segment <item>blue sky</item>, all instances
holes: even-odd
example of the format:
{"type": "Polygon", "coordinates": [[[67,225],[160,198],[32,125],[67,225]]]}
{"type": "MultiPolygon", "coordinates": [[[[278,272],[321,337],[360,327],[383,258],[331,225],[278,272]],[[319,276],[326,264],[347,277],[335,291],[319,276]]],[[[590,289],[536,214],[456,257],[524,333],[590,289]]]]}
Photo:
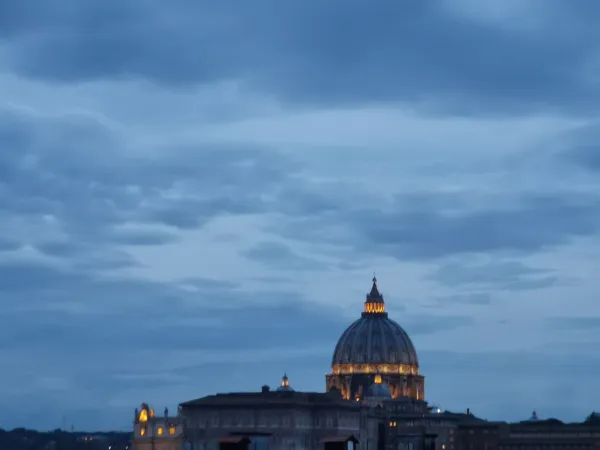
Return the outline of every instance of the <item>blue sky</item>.
{"type": "Polygon", "coordinates": [[[0,426],[50,428],[73,423],[76,428],[129,429],[134,407],[145,401],[159,409],[217,391],[255,390],[265,383],[275,384],[286,370],[295,389],[322,390],[336,339],[359,314],[375,268],[391,316],[406,328],[418,349],[428,401],[452,410],[471,410],[487,419],[526,419],[535,407],[541,417],[579,420],[599,406],[600,282],[600,128],[598,106],[600,99],[600,4],[595,0],[490,0],[285,2],[272,0],[239,1],[69,0],[43,1],[3,0],[0,4],[0,332],[0,426]]]}

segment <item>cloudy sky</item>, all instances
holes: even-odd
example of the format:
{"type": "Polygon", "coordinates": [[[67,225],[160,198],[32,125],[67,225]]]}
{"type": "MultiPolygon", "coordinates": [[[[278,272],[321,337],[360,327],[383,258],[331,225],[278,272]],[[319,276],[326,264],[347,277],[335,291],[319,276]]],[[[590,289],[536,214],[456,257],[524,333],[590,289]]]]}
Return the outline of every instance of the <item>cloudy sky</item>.
{"type": "Polygon", "coordinates": [[[32,1],[2,0],[0,8],[0,427],[52,428],[72,423],[76,429],[129,429],[135,407],[145,400],[158,409],[217,391],[256,390],[264,383],[276,384],[286,370],[295,389],[322,390],[337,337],[360,312],[375,269],[391,315],[407,329],[418,350],[428,401],[454,411],[470,409],[488,419],[521,420],[537,409],[539,415],[577,421],[599,406],[600,273],[600,3],[595,0],[480,0],[287,2],[279,0],[232,1],[82,0],[32,1]]]}

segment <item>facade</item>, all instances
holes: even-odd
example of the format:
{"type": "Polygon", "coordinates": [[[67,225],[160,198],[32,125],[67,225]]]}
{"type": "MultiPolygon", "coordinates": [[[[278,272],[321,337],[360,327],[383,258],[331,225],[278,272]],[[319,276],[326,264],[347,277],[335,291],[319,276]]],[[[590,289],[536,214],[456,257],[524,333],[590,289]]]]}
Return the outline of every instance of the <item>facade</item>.
{"type": "Polygon", "coordinates": [[[425,400],[425,377],[419,374],[419,364],[416,350],[410,338],[400,325],[388,317],[383,296],[378,290],[377,281],[374,276],[371,290],[366,299],[361,317],[349,326],[340,338],[334,350],[331,373],[326,376],[326,391],[338,390],[344,399],[362,401],[368,388],[374,383],[376,376],[380,375],[390,391],[392,398],[409,397],[419,400],[425,400]]]}
{"type": "Polygon", "coordinates": [[[565,424],[557,420],[548,420],[528,421],[503,427],[499,433],[498,450],[533,450],[539,448],[545,448],[555,450],[596,449],[600,448],[600,424],[587,422],[571,424],[565,424]]]}
{"type": "Polygon", "coordinates": [[[184,431],[181,414],[171,418],[166,407],[163,416],[156,416],[154,409],[143,403],[139,411],[135,409],[134,426],[134,439],[133,443],[134,449],[141,450],[180,450],[182,446],[184,431]]]}
{"type": "Polygon", "coordinates": [[[296,392],[289,386],[289,380],[284,376],[281,388],[273,391],[267,385],[259,392],[218,394],[182,403],[180,408],[181,414],[185,419],[187,427],[186,439],[194,450],[218,450],[220,441],[224,436],[241,435],[248,437],[253,448],[310,450],[322,448],[326,440],[338,439],[342,440],[361,434],[361,405],[345,401],[336,394],[296,392]]]}

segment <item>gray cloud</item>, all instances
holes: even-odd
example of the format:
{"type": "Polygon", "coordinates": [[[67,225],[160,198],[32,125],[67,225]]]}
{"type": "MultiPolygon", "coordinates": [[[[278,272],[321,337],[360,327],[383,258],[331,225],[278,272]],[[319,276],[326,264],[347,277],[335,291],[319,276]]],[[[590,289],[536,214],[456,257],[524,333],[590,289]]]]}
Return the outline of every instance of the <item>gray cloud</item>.
{"type": "Polygon", "coordinates": [[[502,262],[491,262],[481,265],[466,264],[454,262],[442,265],[431,275],[431,279],[450,287],[457,287],[462,286],[474,289],[505,290],[513,291],[545,288],[555,285],[558,281],[558,277],[549,270],[532,268],[516,261],[504,261],[502,262]]]}
{"type": "Polygon", "coordinates": [[[511,31],[510,27],[479,20],[463,20],[438,4],[414,4],[386,1],[375,7],[356,0],[340,5],[314,2],[300,6],[284,5],[268,0],[253,3],[229,2],[212,5],[186,3],[177,5],[135,0],[124,4],[112,1],[84,4],[63,0],[48,8],[25,12],[18,0],[7,0],[2,4],[0,34],[7,39],[6,62],[7,68],[21,75],[63,82],[100,79],[142,78],[174,86],[208,83],[234,79],[261,90],[277,93],[280,98],[297,102],[349,104],[364,101],[402,100],[425,104],[427,109],[474,112],[539,110],[543,108],[590,109],[598,102],[598,92],[592,76],[594,48],[598,35],[592,19],[599,13],[593,4],[584,12],[578,7],[556,2],[519,13],[545,25],[525,33],[511,31]],[[569,35],[557,34],[553,22],[558,16],[580,30],[569,35]],[[244,39],[232,39],[231,30],[244,39]]]}
{"type": "Polygon", "coordinates": [[[478,293],[458,294],[449,296],[441,297],[437,297],[434,299],[435,307],[446,306],[452,306],[457,304],[474,305],[489,305],[492,301],[492,296],[488,293],[476,292],[478,293]]]}
{"type": "Polygon", "coordinates": [[[553,328],[565,329],[570,330],[591,330],[595,331],[600,329],[600,317],[562,317],[558,318],[553,318],[548,321],[548,325],[549,325],[553,328]]]}
{"type": "Polygon", "coordinates": [[[597,142],[588,146],[578,147],[572,150],[568,151],[565,155],[570,161],[574,162],[584,168],[594,171],[600,171],[600,144],[597,142]]]}
{"type": "MultiPolygon", "coordinates": [[[[223,147],[219,145],[166,149],[171,152],[168,158],[133,156],[127,148],[129,144],[114,131],[90,117],[37,118],[12,110],[2,110],[0,114],[0,146],[3,150],[0,165],[2,180],[0,184],[0,215],[13,229],[2,248],[18,248],[20,242],[29,241],[34,232],[24,236],[23,222],[30,228],[56,229],[57,236],[38,237],[35,243],[41,251],[56,257],[81,255],[90,258],[90,249],[103,254],[112,250],[109,245],[159,245],[175,241],[177,236],[164,227],[183,229],[199,228],[214,217],[225,213],[242,214],[266,211],[270,206],[260,197],[275,190],[295,169],[295,164],[276,152],[253,148],[223,147]],[[179,187],[179,198],[170,198],[167,190],[179,187]],[[123,228],[126,224],[164,226],[152,229],[137,226],[123,228]]],[[[107,264],[111,257],[97,256],[107,264]]]]}
{"type": "Polygon", "coordinates": [[[475,320],[471,317],[461,316],[446,316],[412,315],[404,314],[403,317],[402,323],[412,337],[425,334],[428,334],[465,327],[473,324],[475,320]]]}
{"type": "Polygon", "coordinates": [[[423,201],[415,201],[414,196],[397,196],[393,204],[385,209],[374,206],[366,207],[359,205],[325,215],[303,218],[293,218],[276,228],[287,237],[348,245],[363,253],[385,254],[401,260],[412,259],[423,260],[439,258],[460,254],[499,252],[530,253],[569,243],[573,237],[596,235],[600,229],[600,198],[588,195],[573,195],[567,192],[542,195],[522,192],[517,196],[508,194],[501,198],[492,195],[488,202],[474,203],[482,206],[472,206],[475,195],[466,193],[454,199],[456,206],[448,214],[447,196],[433,193],[419,196],[423,201]]]}
{"type": "Polygon", "coordinates": [[[279,242],[262,242],[242,252],[242,254],[251,260],[263,263],[272,268],[276,268],[280,270],[327,270],[328,266],[322,261],[312,258],[302,256],[295,253],[289,246],[279,242]]]}

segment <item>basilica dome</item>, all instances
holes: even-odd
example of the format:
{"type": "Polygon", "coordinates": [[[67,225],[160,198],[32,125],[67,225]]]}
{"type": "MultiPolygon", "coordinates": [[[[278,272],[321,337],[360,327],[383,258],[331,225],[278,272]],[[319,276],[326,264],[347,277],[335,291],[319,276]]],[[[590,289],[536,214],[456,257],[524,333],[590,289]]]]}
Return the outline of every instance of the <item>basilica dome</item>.
{"type": "Polygon", "coordinates": [[[388,318],[385,308],[383,297],[379,292],[377,286],[377,281],[374,277],[371,291],[368,295],[361,318],[352,323],[342,334],[335,348],[331,365],[364,364],[372,365],[393,364],[399,364],[414,367],[418,367],[417,353],[409,336],[399,324],[388,318]]]}
{"type": "Polygon", "coordinates": [[[399,324],[389,318],[385,308],[384,300],[378,289],[376,278],[373,278],[372,290],[367,295],[361,317],[349,326],[342,334],[333,353],[331,373],[326,375],[326,388],[328,392],[335,389],[340,392],[343,399],[361,401],[367,398],[384,398],[388,389],[392,398],[409,397],[418,400],[424,400],[425,378],[420,372],[417,353],[411,340],[408,335],[399,324]]]}

